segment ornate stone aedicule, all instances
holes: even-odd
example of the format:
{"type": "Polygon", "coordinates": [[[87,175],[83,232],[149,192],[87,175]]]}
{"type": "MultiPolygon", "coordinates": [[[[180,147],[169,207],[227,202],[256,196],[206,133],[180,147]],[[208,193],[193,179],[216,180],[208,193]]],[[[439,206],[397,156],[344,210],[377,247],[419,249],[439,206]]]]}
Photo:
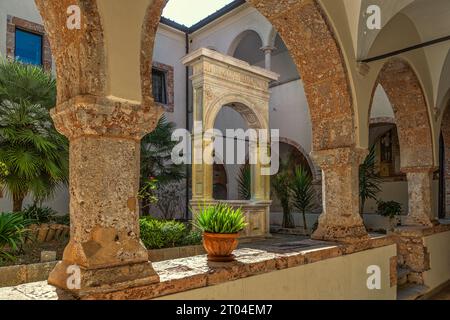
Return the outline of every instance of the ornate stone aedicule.
{"type": "MultiPolygon", "coordinates": [[[[278,75],[270,71],[258,67],[252,66],[245,62],[202,47],[183,58],[183,63],[193,68],[192,80],[194,89],[194,120],[202,123],[201,132],[206,132],[214,128],[216,118],[221,108],[227,105],[242,115],[250,129],[269,129],[269,102],[270,98],[269,87],[270,82],[278,79],[278,75]]],[[[250,225],[244,232],[244,237],[257,237],[267,235],[270,231],[269,219],[270,211],[270,185],[268,177],[262,176],[261,172],[263,167],[259,158],[259,146],[252,151],[257,163],[252,165],[252,194],[251,201],[245,201],[239,204],[244,205],[247,218],[250,225]]],[[[191,202],[193,208],[199,208],[204,202],[215,203],[213,199],[213,166],[206,163],[194,163],[192,168],[193,176],[193,198],[191,202]]],[[[212,141],[204,139],[196,145],[195,141],[192,155],[194,159],[205,150],[212,141]]]]}

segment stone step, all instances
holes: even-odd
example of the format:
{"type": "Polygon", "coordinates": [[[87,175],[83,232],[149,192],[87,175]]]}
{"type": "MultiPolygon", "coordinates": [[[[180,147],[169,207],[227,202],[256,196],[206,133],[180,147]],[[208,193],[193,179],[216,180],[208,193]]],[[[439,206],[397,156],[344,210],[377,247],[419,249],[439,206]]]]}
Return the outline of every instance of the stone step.
{"type": "Polygon", "coordinates": [[[406,284],[408,281],[408,276],[410,273],[411,272],[409,268],[403,268],[401,267],[397,269],[397,286],[401,286],[406,284]]]}
{"type": "Polygon", "coordinates": [[[424,285],[414,284],[404,284],[406,285],[402,285],[397,288],[397,300],[417,300],[425,294],[426,294],[429,289],[428,287],[424,285]]]}

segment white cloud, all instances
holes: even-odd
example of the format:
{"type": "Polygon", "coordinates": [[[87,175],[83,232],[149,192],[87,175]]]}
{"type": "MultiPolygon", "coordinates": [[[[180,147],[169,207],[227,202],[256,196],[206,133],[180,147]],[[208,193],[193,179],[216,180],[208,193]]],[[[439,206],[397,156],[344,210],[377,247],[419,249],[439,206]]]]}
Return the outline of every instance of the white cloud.
{"type": "Polygon", "coordinates": [[[172,20],[176,21],[178,23],[183,24],[189,27],[196,23],[230,3],[234,0],[169,0],[163,12],[163,16],[172,20]]]}

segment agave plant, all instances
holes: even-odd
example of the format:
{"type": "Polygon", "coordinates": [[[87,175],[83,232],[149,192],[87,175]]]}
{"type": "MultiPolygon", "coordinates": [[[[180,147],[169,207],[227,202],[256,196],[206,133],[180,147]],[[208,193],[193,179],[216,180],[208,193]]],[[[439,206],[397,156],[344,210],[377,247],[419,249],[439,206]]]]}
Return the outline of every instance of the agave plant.
{"type": "Polygon", "coordinates": [[[283,220],[282,224],[284,228],[295,228],[295,224],[291,213],[290,188],[290,174],[286,171],[282,171],[272,178],[272,189],[276,196],[279,200],[283,209],[283,220]]]}
{"type": "Polygon", "coordinates": [[[0,260],[13,260],[15,259],[14,255],[21,247],[25,239],[25,235],[27,231],[27,227],[31,222],[23,217],[23,215],[19,213],[4,213],[0,215],[0,260]]]}
{"type": "Polygon", "coordinates": [[[241,167],[240,170],[237,180],[238,184],[238,191],[239,197],[243,200],[249,200],[251,197],[251,170],[250,166],[247,164],[241,167]]]}
{"type": "Polygon", "coordinates": [[[359,171],[359,185],[360,207],[360,214],[362,215],[364,212],[365,204],[368,199],[372,199],[376,200],[378,194],[381,190],[380,185],[381,181],[380,177],[376,174],[375,170],[376,158],[375,146],[373,146],[364,161],[360,166],[359,171]]]}
{"type": "Polygon", "coordinates": [[[311,209],[313,205],[314,194],[314,190],[312,184],[312,178],[309,172],[302,166],[296,168],[295,173],[290,186],[293,198],[292,202],[295,208],[299,210],[302,213],[304,230],[307,230],[306,211],[311,209]]]}
{"type": "Polygon", "coordinates": [[[227,204],[223,203],[221,203],[214,205],[204,205],[196,216],[194,226],[205,232],[223,234],[233,234],[244,230],[247,225],[244,215],[241,208],[234,208],[227,204]]]}

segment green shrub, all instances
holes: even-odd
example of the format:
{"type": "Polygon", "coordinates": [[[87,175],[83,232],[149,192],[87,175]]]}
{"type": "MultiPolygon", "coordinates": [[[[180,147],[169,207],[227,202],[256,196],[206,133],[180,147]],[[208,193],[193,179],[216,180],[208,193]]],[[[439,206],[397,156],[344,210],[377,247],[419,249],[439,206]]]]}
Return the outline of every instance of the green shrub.
{"type": "Polygon", "coordinates": [[[175,247],[181,245],[188,232],[186,228],[186,225],[180,222],[159,220],[152,218],[147,217],[140,219],[141,238],[145,246],[149,249],[157,249],[175,247]]]}
{"type": "Polygon", "coordinates": [[[190,230],[192,231],[188,231],[182,239],[180,243],[180,245],[184,246],[199,245],[202,243],[202,232],[195,230],[190,230]]]}
{"type": "Polygon", "coordinates": [[[70,224],[70,216],[71,215],[67,214],[62,216],[59,215],[54,217],[54,222],[61,225],[65,225],[69,226],[70,224]]]}
{"type": "Polygon", "coordinates": [[[241,208],[235,209],[227,204],[223,203],[219,203],[221,204],[204,206],[198,214],[193,214],[196,216],[195,225],[197,228],[205,232],[225,234],[233,234],[242,231],[246,226],[245,218],[241,208]]]}
{"type": "Polygon", "coordinates": [[[32,205],[27,207],[22,211],[22,213],[25,219],[29,220],[33,220],[33,222],[39,224],[55,222],[57,213],[56,211],[49,207],[40,207],[36,205],[32,205]]]}
{"type": "Polygon", "coordinates": [[[27,219],[26,220],[22,214],[14,213],[0,213],[0,260],[13,260],[15,259],[14,255],[21,247],[25,239],[25,235],[27,231],[27,226],[32,222],[27,219]]]}
{"type": "Polygon", "coordinates": [[[396,216],[401,214],[402,212],[402,207],[400,203],[393,201],[386,201],[388,202],[379,201],[378,204],[378,214],[385,217],[390,217],[388,218],[392,219],[396,216]]]}

